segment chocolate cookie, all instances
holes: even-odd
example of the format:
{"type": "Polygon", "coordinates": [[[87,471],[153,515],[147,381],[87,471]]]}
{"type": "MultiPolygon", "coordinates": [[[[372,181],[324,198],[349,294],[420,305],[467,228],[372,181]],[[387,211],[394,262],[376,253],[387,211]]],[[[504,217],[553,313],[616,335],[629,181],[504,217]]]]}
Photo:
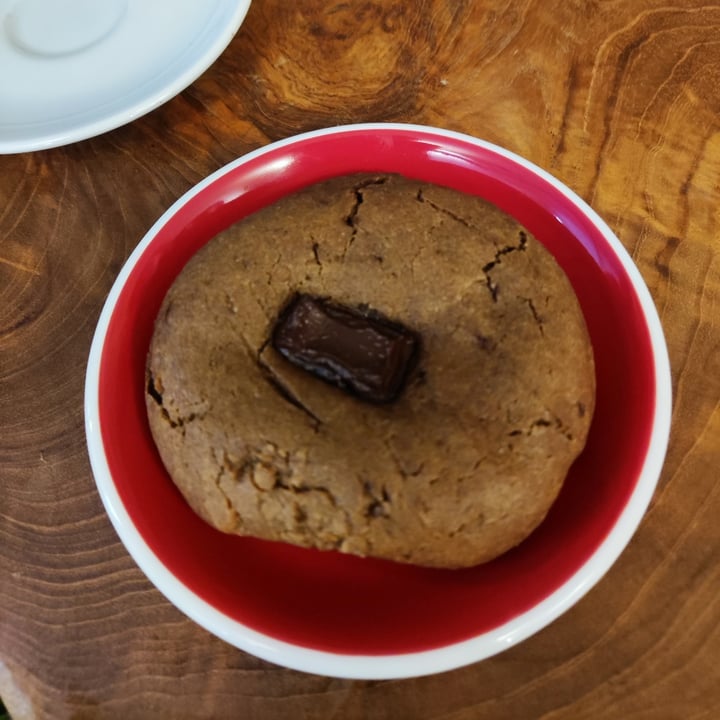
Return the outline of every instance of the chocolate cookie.
{"type": "Polygon", "coordinates": [[[148,359],[146,400],[151,430],[169,474],[195,511],[221,531],[438,567],[468,566],[490,560],[523,540],[542,521],[586,440],[594,405],[594,359],[581,311],[569,281],[548,252],[522,226],[494,206],[474,196],[392,175],[338,177],[287,197],[222,232],[192,258],[169,291],[157,319],[148,359]]]}

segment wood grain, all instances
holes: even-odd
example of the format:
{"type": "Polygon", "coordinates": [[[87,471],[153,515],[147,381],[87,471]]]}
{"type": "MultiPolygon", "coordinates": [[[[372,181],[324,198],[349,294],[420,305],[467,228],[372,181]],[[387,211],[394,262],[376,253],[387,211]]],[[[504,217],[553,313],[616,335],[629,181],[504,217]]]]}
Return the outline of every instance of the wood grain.
{"type": "Polygon", "coordinates": [[[674,4],[650,0],[422,0],[416,3],[254,0],[243,27],[221,58],[185,92],[134,124],[72,146],[0,159],[0,695],[14,718],[309,718],[578,720],[599,718],[711,720],[720,716],[720,158],[720,5],[692,0],[674,4]],[[227,646],[184,618],[145,580],[113,533],[95,490],[86,455],[82,411],[84,370],[92,333],[105,296],[127,255],[158,216],[189,187],[225,163],[261,144],[312,128],[373,119],[436,124],[497,142],[551,171],[593,205],[631,253],[651,290],[665,327],[673,372],[674,405],[672,437],[658,492],[634,540],[602,582],[566,615],[530,640],[488,661],[443,675],[395,682],[351,682],[306,675],[275,667],[227,646]]]}

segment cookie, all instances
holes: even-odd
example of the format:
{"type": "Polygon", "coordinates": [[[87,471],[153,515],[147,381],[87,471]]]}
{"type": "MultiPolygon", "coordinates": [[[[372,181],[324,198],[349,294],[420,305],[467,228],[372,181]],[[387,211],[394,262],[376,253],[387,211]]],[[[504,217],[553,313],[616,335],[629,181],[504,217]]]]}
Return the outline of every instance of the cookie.
{"type": "MultiPolygon", "coordinates": [[[[570,467],[584,447],[594,408],[593,350],[572,286],[549,252],[512,218],[479,197],[393,175],[358,175],[337,178],[306,188],[246,218],[215,237],[190,260],[168,292],[158,316],[148,356],[146,401],[151,431],[168,472],[195,512],[221,531],[435,567],[464,567],[491,560],[521,542],[541,523],[558,494],[570,467]],[[312,346],[307,334],[293,337],[283,325],[298,298],[315,305],[300,308],[320,323],[349,323],[372,335],[382,357],[374,357],[378,387],[385,383],[385,362],[397,349],[383,328],[392,327],[416,339],[389,393],[382,388],[365,397],[358,389],[373,373],[346,348],[312,346]]],[[[298,328],[311,321],[305,316],[292,319],[298,328]]]]}

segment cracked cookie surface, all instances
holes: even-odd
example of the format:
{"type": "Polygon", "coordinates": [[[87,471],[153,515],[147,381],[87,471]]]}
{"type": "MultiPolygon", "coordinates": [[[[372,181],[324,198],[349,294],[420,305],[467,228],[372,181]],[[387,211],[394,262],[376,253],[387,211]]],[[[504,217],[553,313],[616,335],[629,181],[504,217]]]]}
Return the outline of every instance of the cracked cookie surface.
{"type": "Polygon", "coordinates": [[[219,234],[192,258],[169,291],[158,316],[148,359],[147,409],[152,432],[167,470],[196,513],[222,531],[439,567],[461,567],[488,561],[520,542],[544,519],[571,465],[584,446],[594,407],[594,373],[592,352],[580,309],[568,280],[547,251],[515,221],[485,201],[451,190],[390,175],[339,177],[280,200],[219,234]],[[344,393],[283,360],[268,341],[274,324],[287,299],[300,291],[349,306],[368,307],[415,329],[422,336],[422,353],[401,397],[389,405],[371,405],[344,393]]]}

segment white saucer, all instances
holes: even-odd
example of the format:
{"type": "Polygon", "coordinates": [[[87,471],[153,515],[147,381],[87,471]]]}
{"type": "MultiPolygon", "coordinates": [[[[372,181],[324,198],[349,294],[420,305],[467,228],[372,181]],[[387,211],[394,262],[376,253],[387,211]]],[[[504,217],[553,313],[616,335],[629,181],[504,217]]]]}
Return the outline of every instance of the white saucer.
{"type": "Polygon", "coordinates": [[[205,71],[227,46],[243,22],[251,0],[59,0],[0,0],[0,154],[18,153],[54,147],[92,137],[135,120],[175,96],[205,71]]]}

